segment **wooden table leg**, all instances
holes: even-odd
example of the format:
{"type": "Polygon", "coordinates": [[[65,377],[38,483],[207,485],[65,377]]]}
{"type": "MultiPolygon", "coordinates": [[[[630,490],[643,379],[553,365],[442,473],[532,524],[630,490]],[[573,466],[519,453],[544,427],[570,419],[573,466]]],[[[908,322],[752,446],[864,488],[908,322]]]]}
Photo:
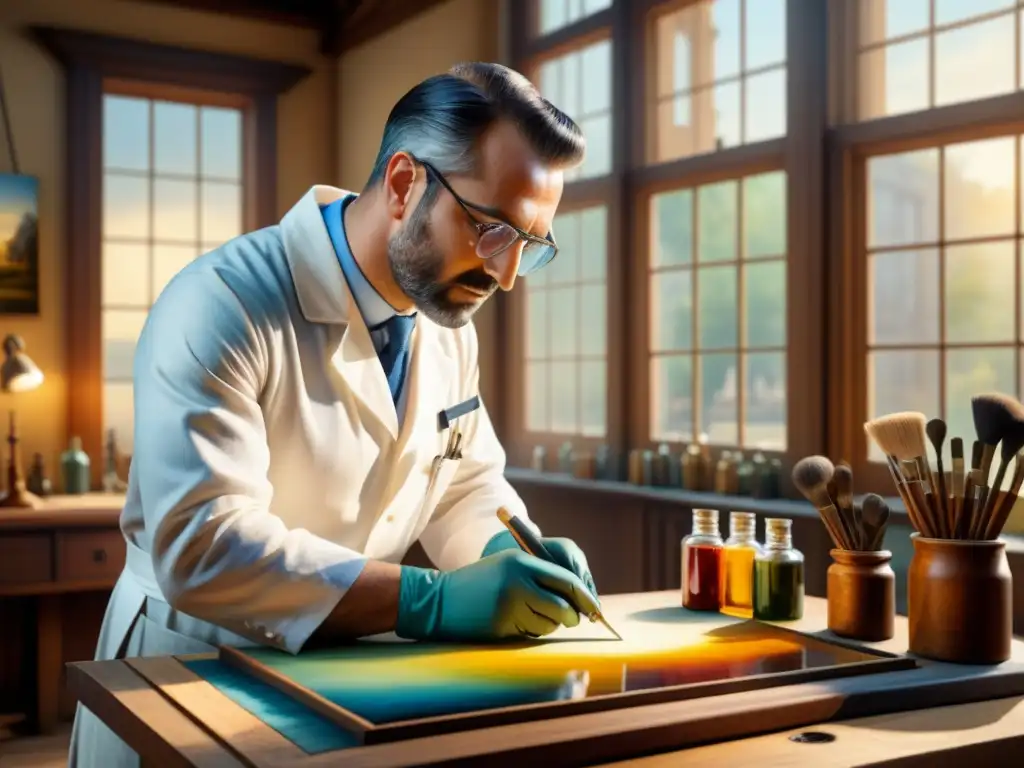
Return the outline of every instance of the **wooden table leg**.
{"type": "Polygon", "coordinates": [[[58,724],[59,714],[59,694],[62,677],[62,651],[60,595],[42,595],[36,599],[37,609],[36,634],[37,650],[36,690],[37,698],[36,718],[38,731],[44,734],[53,732],[58,724]]]}

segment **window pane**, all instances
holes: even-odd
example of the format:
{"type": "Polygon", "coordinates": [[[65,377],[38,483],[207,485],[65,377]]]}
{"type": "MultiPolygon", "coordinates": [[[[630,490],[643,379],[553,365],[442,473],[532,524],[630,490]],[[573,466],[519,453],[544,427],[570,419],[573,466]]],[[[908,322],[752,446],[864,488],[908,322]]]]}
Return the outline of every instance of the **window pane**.
{"type": "Polygon", "coordinates": [[[713,41],[713,71],[699,77],[697,84],[737,76],[740,72],[741,53],[740,20],[740,0],[714,0],[695,4],[680,13],[688,17],[684,22],[693,39],[702,34],[713,41]],[[709,4],[711,12],[708,16],[709,4]]]}
{"type": "Polygon", "coordinates": [[[148,171],[150,165],[149,148],[149,125],[150,113],[148,100],[110,95],[105,95],[103,117],[103,163],[105,168],[110,169],[141,171],[148,171]]]}
{"type": "Polygon", "coordinates": [[[556,433],[577,434],[579,429],[579,424],[577,416],[578,402],[578,363],[571,361],[557,361],[549,364],[551,374],[549,384],[549,390],[551,394],[551,431],[556,433]]]}
{"type": "Polygon", "coordinates": [[[652,386],[651,399],[651,428],[652,438],[656,440],[689,441],[694,438],[693,419],[693,379],[692,358],[688,356],[674,356],[654,357],[651,361],[650,377],[652,386]]]}
{"type": "Polygon", "coordinates": [[[187,104],[164,102],[154,102],[154,164],[156,172],[194,176],[198,171],[197,158],[198,114],[197,107],[187,104]]]}
{"type": "Polygon", "coordinates": [[[147,315],[147,311],[125,310],[104,310],[102,318],[102,328],[104,351],[104,378],[131,381],[133,361],[136,343],[143,328],[147,315]]]}
{"type": "Polygon", "coordinates": [[[611,40],[605,40],[581,50],[579,60],[581,73],[586,73],[581,78],[581,97],[579,109],[581,116],[609,112],[611,108],[611,40]]]}
{"type": "Polygon", "coordinates": [[[223,243],[242,234],[241,196],[242,192],[240,185],[211,182],[204,182],[201,186],[201,223],[200,236],[202,241],[223,243]]]}
{"type": "Polygon", "coordinates": [[[717,349],[734,348],[738,346],[738,314],[737,291],[738,270],[736,266],[703,267],[697,271],[698,300],[698,318],[699,344],[701,349],[717,349]]]}
{"type": "Polygon", "coordinates": [[[526,365],[526,421],[528,430],[538,432],[545,432],[549,430],[548,411],[548,363],[542,362],[531,362],[526,365]]]}
{"type": "Polygon", "coordinates": [[[555,215],[552,227],[559,248],[557,256],[543,271],[548,285],[575,283],[579,280],[579,264],[581,247],[580,230],[580,214],[576,212],[555,215]]]}
{"type": "Polygon", "coordinates": [[[654,195],[651,199],[650,227],[651,266],[690,264],[692,259],[693,234],[693,192],[689,188],[654,195]]]}
{"type": "Polygon", "coordinates": [[[929,107],[929,39],[915,39],[909,41],[866,51],[859,56],[859,90],[858,117],[863,120],[923,110],[929,107]]]}
{"type": "Polygon", "coordinates": [[[528,287],[526,292],[527,300],[527,311],[526,315],[527,329],[527,347],[526,352],[527,358],[533,360],[545,358],[548,354],[548,340],[547,291],[535,289],[528,287]]]}
{"type": "Polygon", "coordinates": [[[175,242],[199,241],[196,182],[156,178],[153,183],[154,196],[153,211],[154,239],[175,242]]]}
{"type": "MultiPolygon", "coordinates": [[[[869,353],[868,358],[869,381],[868,386],[869,401],[868,418],[872,419],[888,413],[911,410],[929,414],[940,413],[939,382],[940,371],[938,350],[886,350],[869,353]]],[[[869,457],[876,461],[884,461],[884,457],[873,441],[869,439],[869,457]]],[[[965,440],[971,433],[964,433],[965,440]]]]}
{"type": "MultiPolygon", "coordinates": [[[[714,120],[711,137],[713,141],[712,145],[700,147],[700,151],[719,150],[737,146],[741,143],[741,125],[740,114],[741,88],[739,83],[733,82],[715,86],[711,91],[713,98],[714,120]]],[[[700,92],[698,92],[696,101],[700,102],[700,92]]]]}
{"type": "Polygon", "coordinates": [[[745,141],[749,143],[781,137],[786,134],[786,69],[776,69],[748,78],[745,85],[745,141]]]}
{"type": "Polygon", "coordinates": [[[971,405],[971,397],[980,392],[999,392],[1012,393],[1016,391],[1015,352],[1013,348],[977,348],[948,350],[946,358],[946,393],[945,414],[950,436],[962,436],[968,445],[975,433],[971,405]]]}
{"type": "Polygon", "coordinates": [[[581,364],[581,374],[580,378],[581,392],[581,433],[586,436],[601,437],[606,434],[606,405],[607,401],[606,386],[606,363],[602,361],[586,361],[581,364]]]}
{"type": "Polygon", "coordinates": [[[134,244],[112,243],[108,242],[103,244],[102,263],[102,304],[124,307],[148,308],[151,300],[150,287],[150,247],[143,243],[134,244]]]}
{"type": "Polygon", "coordinates": [[[580,337],[579,354],[586,356],[604,356],[606,348],[607,319],[606,314],[607,302],[604,285],[587,285],[580,288],[580,337]]]}
{"type": "Polygon", "coordinates": [[[750,258],[780,256],[786,254],[786,172],[779,171],[748,177],[743,181],[744,205],[744,237],[745,257],[750,258]]]}
{"type": "Polygon", "coordinates": [[[606,274],[607,258],[607,211],[604,206],[585,209],[580,212],[580,279],[584,281],[603,280],[606,274]]]}
{"type": "Polygon", "coordinates": [[[1015,271],[1015,245],[1013,240],[948,247],[945,252],[946,266],[945,292],[946,296],[946,340],[955,343],[1004,342],[1013,341],[1015,336],[1015,314],[1013,310],[1016,300],[1015,271]]]}
{"type": "Polygon", "coordinates": [[[611,7],[612,0],[533,0],[538,6],[539,33],[543,35],[554,31],[601,11],[611,7]]]}
{"type": "Polygon", "coordinates": [[[939,252],[934,249],[874,253],[869,258],[869,302],[870,310],[869,343],[882,345],[938,343],[939,339],[940,320],[939,313],[939,277],[940,271],[939,252]]]}
{"type": "Polygon", "coordinates": [[[935,0],[935,25],[941,26],[1002,10],[1011,8],[1015,5],[1013,0],[935,0]]]}
{"type": "Polygon", "coordinates": [[[728,181],[699,187],[697,208],[698,224],[698,260],[703,262],[720,261],[735,261],[738,257],[737,239],[738,229],[737,204],[737,181],[728,181]]]}
{"type": "Polygon", "coordinates": [[[609,114],[602,114],[591,117],[586,117],[579,120],[580,128],[587,141],[587,149],[584,161],[579,169],[579,176],[585,178],[607,175],[611,170],[611,118],[609,114]]]}
{"type": "Polygon", "coordinates": [[[745,65],[748,70],[758,69],[770,65],[784,62],[786,54],[786,0],[748,0],[745,4],[745,36],[746,56],[745,65]]]}
{"type": "Polygon", "coordinates": [[[1012,234],[1016,230],[1015,209],[1015,154],[1017,141],[1015,137],[1001,137],[992,139],[952,145],[946,148],[944,160],[944,222],[946,239],[963,239],[1012,234]]]}
{"type": "Polygon", "coordinates": [[[133,430],[134,418],[133,386],[131,382],[114,382],[106,381],[103,385],[103,414],[105,430],[114,429],[119,450],[130,456],[133,451],[133,430]]]}
{"type": "Polygon", "coordinates": [[[548,306],[551,332],[550,337],[550,353],[552,357],[568,357],[575,356],[578,351],[578,338],[577,331],[578,325],[577,288],[572,287],[567,288],[547,289],[549,300],[548,306]]]}
{"type": "Polygon", "coordinates": [[[174,276],[195,259],[198,254],[197,248],[190,246],[156,245],[153,249],[153,295],[155,300],[174,276]]]}
{"type": "Polygon", "coordinates": [[[746,354],[744,396],[745,400],[744,447],[781,451],[786,449],[786,356],[784,352],[746,354]]]}
{"type": "Polygon", "coordinates": [[[738,393],[737,356],[733,354],[705,354],[698,357],[700,372],[701,389],[700,432],[708,434],[708,443],[716,445],[735,446],[739,443],[738,426],[738,393]]]}
{"type": "Polygon", "coordinates": [[[241,180],[241,154],[242,135],[241,112],[234,109],[204,107],[201,111],[201,164],[200,173],[205,177],[214,177],[237,182],[241,180]]]}
{"type": "Polygon", "coordinates": [[[106,173],[103,180],[103,214],[102,237],[107,238],[124,238],[147,239],[150,233],[149,179],[142,177],[133,177],[106,173]]]}
{"type": "Polygon", "coordinates": [[[748,347],[780,347],[786,344],[786,262],[781,260],[750,263],[744,266],[745,320],[746,324],[744,344],[748,347]]]}
{"type": "Polygon", "coordinates": [[[1012,92],[1015,87],[1016,62],[1015,43],[1015,15],[1009,14],[994,19],[938,34],[935,39],[935,106],[940,106],[1012,92]]]}
{"type": "Polygon", "coordinates": [[[939,239],[938,225],[939,153],[935,148],[913,152],[875,157],[868,160],[868,247],[873,248],[932,243],[939,239]]]}
{"type": "Polygon", "coordinates": [[[651,349],[655,351],[689,350],[692,346],[692,320],[693,316],[691,270],[684,270],[662,272],[651,275],[650,286],[651,326],[651,349]]]}

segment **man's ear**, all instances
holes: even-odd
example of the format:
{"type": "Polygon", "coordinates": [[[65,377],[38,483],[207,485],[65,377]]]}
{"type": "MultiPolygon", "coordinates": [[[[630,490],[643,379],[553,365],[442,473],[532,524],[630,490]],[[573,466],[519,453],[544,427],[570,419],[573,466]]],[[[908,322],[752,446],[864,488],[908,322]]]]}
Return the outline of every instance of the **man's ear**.
{"type": "Polygon", "coordinates": [[[415,182],[420,168],[406,152],[396,152],[389,160],[385,170],[384,179],[384,190],[389,214],[396,220],[404,219],[406,213],[415,202],[413,198],[415,187],[415,182]]]}

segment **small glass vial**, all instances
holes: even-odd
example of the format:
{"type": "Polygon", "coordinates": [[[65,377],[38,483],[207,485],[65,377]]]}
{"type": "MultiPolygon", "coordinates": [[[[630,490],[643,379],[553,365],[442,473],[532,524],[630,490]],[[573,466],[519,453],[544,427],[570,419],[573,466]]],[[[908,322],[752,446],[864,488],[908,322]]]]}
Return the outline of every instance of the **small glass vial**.
{"type": "Polygon", "coordinates": [[[725,614],[742,618],[751,618],[753,614],[753,577],[755,556],[761,552],[761,548],[756,539],[756,517],[754,513],[734,511],[730,513],[730,534],[722,549],[721,586],[721,610],[725,614]]]}
{"type": "Polygon", "coordinates": [[[804,561],[803,554],[792,547],[791,519],[767,518],[766,523],[766,539],[763,550],[754,557],[754,579],[753,612],[754,618],[769,621],[788,621],[802,618],[805,586],[804,561]]]}
{"type": "Polygon", "coordinates": [[[682,540],[682,603],[685,608],[697,611],[718,611],[720,607],[721,556],[723,544],[719,529],[719,514],[717,510],[707,509],[694,509],[693,514],[692,533],[682,540]]]}

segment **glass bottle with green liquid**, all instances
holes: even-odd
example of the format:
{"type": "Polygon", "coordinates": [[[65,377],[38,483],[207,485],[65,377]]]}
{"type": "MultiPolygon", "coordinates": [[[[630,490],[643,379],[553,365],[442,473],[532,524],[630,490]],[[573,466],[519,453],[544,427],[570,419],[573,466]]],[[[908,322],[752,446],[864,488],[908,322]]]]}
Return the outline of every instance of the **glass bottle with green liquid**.
{"type": "Polygon", "coordinates": [[[766,523],[766,540],[763,549],[754,558],[753,618],[769,621],[781,621],[802,619],[805,588],[804,555],[792,546],[791,520],[780,518],[767,518],[766,523]]]}

